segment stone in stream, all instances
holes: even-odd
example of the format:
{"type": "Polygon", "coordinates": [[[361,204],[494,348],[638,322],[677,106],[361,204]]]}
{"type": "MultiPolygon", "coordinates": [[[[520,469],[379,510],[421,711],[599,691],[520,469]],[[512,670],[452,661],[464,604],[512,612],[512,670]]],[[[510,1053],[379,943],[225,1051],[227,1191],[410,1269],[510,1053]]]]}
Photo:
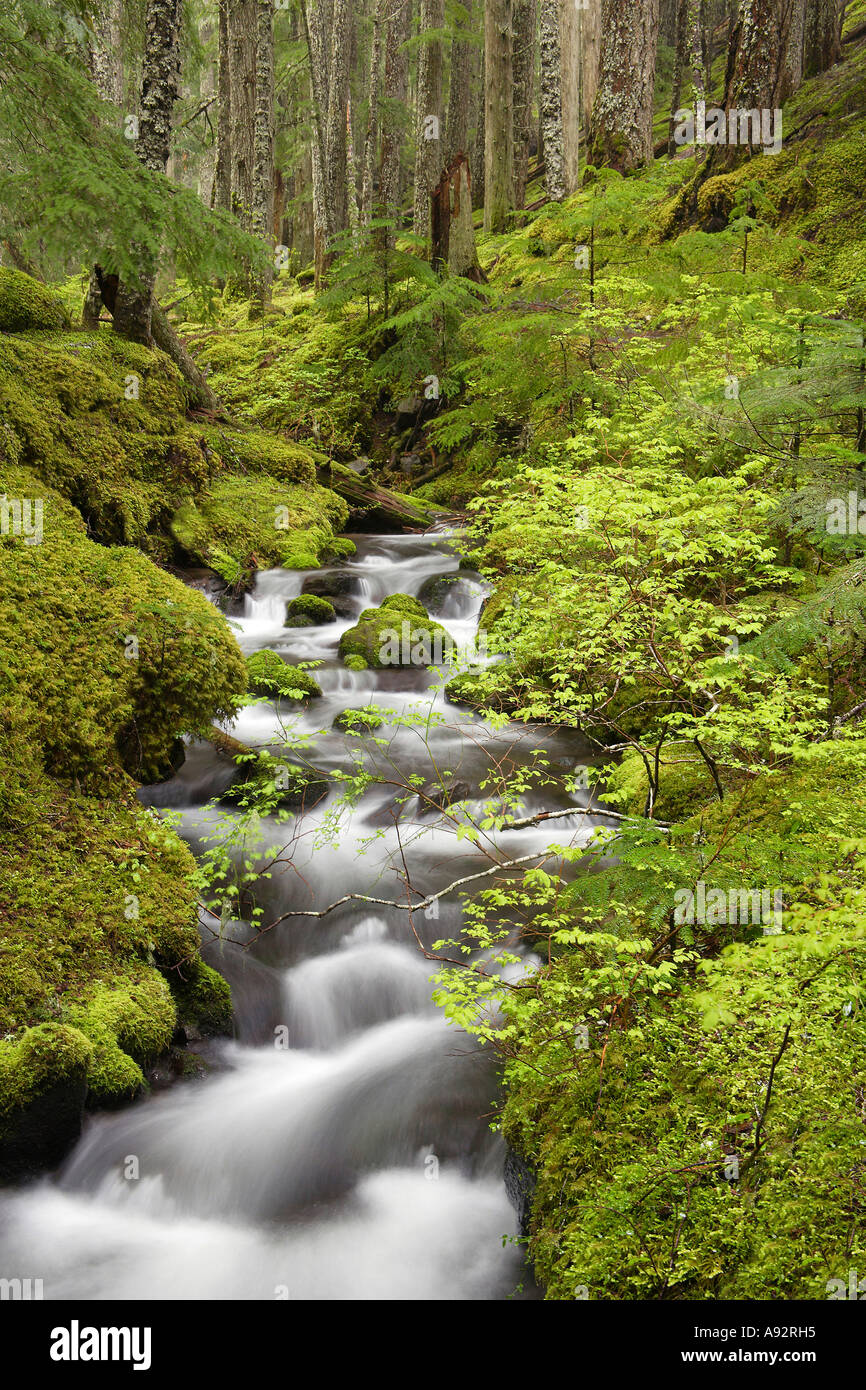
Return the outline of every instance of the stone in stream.
{"type": "Polygon", "coordinates": [[[247,686],[250,694],[259,697],[300,701],[321,696],[323,691],[310,673],[283,661],[277,653],[269,649],[263,649],[247,657],[247,686]]]}
{"type": "Polygon", "coordinates": [[[307,593],[288,601],[284,626],[288,628],[298,628],[323,625],[335,621],[336,613],[334,606],[327,598],[307,593]]]}
{"type": "Polygon", "coordinates": [[[431,618],[419,600],[409,595],[396,593],[385,599],[379,608],[370,608],[361,613],[357,623],[340,637],[339,651],[341,656],[360,655],[372,668],[403,667],[426,667],[443,663],[455,646],[454,640],[444,627],[431,618]]]}

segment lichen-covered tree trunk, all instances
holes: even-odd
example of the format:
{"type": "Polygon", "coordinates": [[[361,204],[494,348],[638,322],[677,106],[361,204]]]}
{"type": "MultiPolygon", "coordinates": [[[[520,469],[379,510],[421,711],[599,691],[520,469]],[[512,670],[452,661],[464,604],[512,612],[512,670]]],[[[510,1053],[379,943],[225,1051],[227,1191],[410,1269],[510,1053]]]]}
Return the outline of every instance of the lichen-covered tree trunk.
{"type": "Polygon", "coordinates": [[[513,206],[518,209],[524,208],[528,170],[533,106],[536,47],[537,0],[514,0],[513,83],[514,87],[513,110],[513,206]]]}
{"type": "Polygon", "coordinates": [[[807,0],[805,19],[804,74],[807,78],[820,74],[841,60],[842,56],[841,32],[844,6],[839,0],[807,0]]]}
{"type": "MultiPolygon", "coordinates": [[[[148,0],[145,23],[145,50],[143,58],[136,152],[142,163],[153,172],[164,173],[168,162],[172,132],[172,115],[179,88],[179,42],[181,11],[181,0],[148,0]]],[[[117,287],[113,312],[114,329],[121,335],[144,343],[150,343],[153,293],[158,267],[158,258],[152,251],[141,245],[138,249],[140,265],[139,283],[134,286],[121,283],[117,287]]]]}
{"type": "Polygon", "coordinates": [[[782,101],[787,100],[788,96],[797,91],[803,80],[805,42],[806,0],[790,0],[791,6],[787,48],[782,89],[782,101]]]}
{"type": "MultiPolygon", "coordinates": [[[[96,13],[93,20],[93,35],[89,48],[90,68],[96,88],[101,98],[119,108],[122,98],[123,78],[121,36],[121,21],[120,0],[113,0],[104,11],[96,13]]],[[[92,329],[98,326],[102,302],[95,266],[91,271],[88,289],[82,311],[82,321],[85,328],[92,329]]]]}
{"type": "Polygon", "coordinates": [[[504,232],[512,205],[513,135],[513,81],[512,40],[513,0],[485,0],[485,181],[484,226],[486,232],[504,232]]]}
{"type": "Polygon", "coordinates": [[[257,15],[256,0],[228,0],[229,51],[231,88],[230,129],[232,204],[243,226],[250,227],[252,214],[254,153],[256,24],[257,15]]]}
{"type": "Polygon", "coordinates": [[[558,0],[540,0],[540,113],[547,197],[553,201],[562,201],[566,194],[564,165],[561,90],[561,60],[558,0]]]}
{"type": "Polygon", "coordinates": [[[431,263],[438,272],[446,263],[451,274],[471,279],[479,283],[487,280],[478,260],[472,212],[471,181],[468,158],[463,152],[457,154],[442,173],[438,184],[431,196],[431,224],[432,230],[431,263]]]}
{"type": "Polygon", "coordinates": [[[732,33],[725,108],[772,109],[780,105],[784,89],[791,9],[790,0],[740,0],[738,22],[732,33]]]}
{"type": "Polygon", "coordinates": [[[563,163],[566,195],[576,191],[579,179],[580,125],[581,32],[580,28],[581,12],[574,0],[560,0],[559,11],[562,127],[563,133],[563,163]]]}
{"type": "MultiPolygon", "coordinates": [[[[473,67],[473,46],[457,32],[452,39],[449,65],[450,73],[449,92],[444,145],[447,161],[451,161],[460,152],[469,156],[469,133],[471,94],[473,67]]],[[[474,18],[475,0],[462,0],[467,14],[467,25],[471,33],[474,18]]]]}
{"type": "Polygon", "coordinates": [[[672,81],[668,138],[668,156],[673,157],[677,148],[674,139],[677,112],[681,107],[681,103],[688,48],[688,0],[678,0],[675,17],[675,54],[672,81]]]}
{"type": "Polygon", "coordinates": [[[602,0],[602,39],[599,81],[590,128],[590,159],[594,165],[607,165],[625,173],[651,162],[653,155],[652,122],[658,28],[658,0],[602,0]]]}
{"type": "Polygon", "coordinates": [[[351,15],[350,0],[334,0],[329,36],[330,44],[330,63],[328,85],[328,109],[326,135],[325,193],[328,205],[327,220],[331,237],[340,234],[348,225],[347,132],[347,117],[349,90],[349,71],[351,44],[351,15]]]}
{"type": "Polygon", "coordinates": [[[475,131],[471,161],[473,197],[473,207],[477,209],[483,208],[484,204],[486,179],[485,174],[485,121],[484,117],[486,78],[486,67],[484,47],[482,43],[480,54],[479,73],[473,105],[475,115],[474,126],[475,131]]]}
{"type": "Polygon", "coordinates": [[[379,139],[380,111],[384,33],[386,26],[389,0],[376,0],[373,35],[371,50],[368,83],[368,113],[364,145],[360,212],[362,225],[368,226],[372,213],[376,158],[379,139]]]}
{"type": "Polygon", "coordinates": [[[255,278],[252,288],[253,310],[263,311],[269,299],[273,265],[271,255],[272,249],[274,194],[274,72],[273,0],[257,0],[256,59],[256,96],[254,142],[254,162],[252,192],[252,230],[256,236],[267,242],[269,254],[266,266],[255,278]]]}
{"type": "Polygon", "coordinates": [[[598,87],[601,55],[601,0],[588,0],[587,6],[579,11],[580,60],[581,74],[581,118],[584,131],[588,132],[598,87]]]}
{"type": "Polygon", "coordinates": [[[231,86],[229,44],[228,0],[219,0],[218,59],[217,157],[215,178],[214,197],[215,206],[226,211],[231,208],[231,187],[232,169],[231,146],[231,86]]]}
{"type": "MultiPolygon", "coordinates": [[[[384,90],[378,211],[380,217],[396,225],[399,208],[401,154],[404,130],[401,111],[405,106],[408,89],[408,58],[403,46],[407,42],[410,30],[411,12],[409,0],[394,0],[389,9],[386,36],[384,90]]],[[[382,227],[377,238],[384,247],[393,245],[394,235],[392,229],[382,227]]]]}
{"type": "Polygon", "coordinates": [[[444,26],[444,0],[421,0],[420,27],[421,43],[418,62],[418,85],[416,103],[416,145],[413,230],[416,236],[430,239],[430,198],[441,171],[443,146],[442,139],[442,39],[429,37],[444,26]]]}

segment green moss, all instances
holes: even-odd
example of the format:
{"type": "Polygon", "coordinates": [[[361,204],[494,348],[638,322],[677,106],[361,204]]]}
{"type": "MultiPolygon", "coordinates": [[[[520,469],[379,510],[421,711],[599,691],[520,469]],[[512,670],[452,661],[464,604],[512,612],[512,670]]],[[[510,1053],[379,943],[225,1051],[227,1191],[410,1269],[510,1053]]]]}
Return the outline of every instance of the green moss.
{"type": "Polygon", "coordinates": [[[7,535],[0,540],[0,688],[9,702],[28,712],[32,737],[42,746],[55,774],[103,787],[116,782],[124,770],[144,781],[160,776],[169,764],[176,736],[209,725],[214,717],[231,717],[246,686],[244,663],[226,622],[206,599],[155,567],[145,556],[130,550],[98,546],[88,539],[82,518],[64,499],[25,470],[0,465],[0,492],[14,498],[37,500],[43,505],[42,543],[29,544],[25,536],[7,535]],[[27,632],[22,635],[21,614],[27,613],[27,632]]]}
{"type": "MultiPolygon", "coordinates": [[[[706,764],[698,755],[690,755],[689,750],[680,750],[661,759],[659,771],[659,788],[654,807],[654,816],[661,820],[678,821],[686,818],[717,797],[717,792],[706,764]]],[[[643,761],[638,754],[627,754],[607,779],[607,790],[614,805],[629,814],[642,815],[645,809],[648,789],[648,781],[643,761]]]]}
{"type": "Polygon", "coordinates": [[[427,610],[420,600],[409,595],[397,592],[385,598],[380,605],[382,609],[394,608],[400,610],[401,614],[408,615],[425,620],[428,616],[427,610]]]}
{"type": "Polygon", "coordinates": [[[207,427],[202,431],[209,447],[222,461],[225,471],[232,473],[251,473],[265,475],[284,483],[315,484],[317,464],[325,461],[325,457],[308,448],[261,430],[240,430],[221,427],[207,427]]]}
{"type": "Polygon", "coordinates": [[[344,664],[348,670],[361,671],[368,669],[368,663],[364,657],[358,654],[349,654],[344,659],[344,664]]]}
{"type": "Polygon", "coordinates": [[[79,1030],[67,1024],[44,1023],[30,1029],[17,1040],[0,1039],[0,1137],[3,1132],[3,1122],[16,1109],[27,1105],[52,1088],[67,1083],[85,1080],[92,1062],[93,1052],[92,1044],[79,1030]]]}
{"type": "Polygon", "coordinates": [[[106,332],[82,333],[36,333],[0,339],[0,415],[4,421],[0,458],[28,466],[40,481],[61,493],[80,510],[94,538],[106,543],[136,544],[164,559],[171,549],[162,534],[170,514],[205,485],[221,461],[209,452],[201,432],[186,421],[186,395],[180,375],[167,357],[106,332]]]}
{"type": "Polygon", "coordinates": [[[285,662],[273,650],[262,650],[247,657],[248,689],[251,694],[268,698],[275,697],[297,700],[319,697],[322,693],[321,688],[310,673],[285,662]]]}
{"type": "Polygon", "coordinates": [[[0,267],[0,332],[11,333],[42,329],[56,330],[69,327],[69,320],[61,300],[49,289],[24,273],[8,267],[0,267]]]}
{"type": "Polygon", "coordinates": [[[203,1034],[223,1034],[230,1031],[232,1022],[231,993],[227,981],[198,957],[184,963],[168,976],[169,985],[177,1005],[178,1012],[184,1023],[190,1024],[203,1034]]]}
{"type": "Polygon", "coordinates": [[[455,645],[447,630],[430,618],[417,599],[398,594],[385,601],[380,608],[364,610],[354,626],[343,633],[340,639],[339,651],[344,660],[351,656],[361,656],[369,666],[379,669],[395,666],[428,666],[446,657],[455,645]]]}
{"type": "Polygon", "coordinates": [[[330,490],[317,486],[285,485],[270,477],[222,476],[195,502],[188,502],[177,511],[171,523],[172,535],[193,562],[209,566],[214,550],[222,551],[246,569],[276,567],[295,569],[318,568],[320,558],[335,541],[335,531],[346,524],[349,512],[343,500],[330,490]]]}
{"type": "Polygon", "coordinates": [[[311,594],[304,594],[288,602],[285,623],[285,627],[299,627],[320,625],[335,621],[336,615],[334,607],[327,599],[311,594]]]}

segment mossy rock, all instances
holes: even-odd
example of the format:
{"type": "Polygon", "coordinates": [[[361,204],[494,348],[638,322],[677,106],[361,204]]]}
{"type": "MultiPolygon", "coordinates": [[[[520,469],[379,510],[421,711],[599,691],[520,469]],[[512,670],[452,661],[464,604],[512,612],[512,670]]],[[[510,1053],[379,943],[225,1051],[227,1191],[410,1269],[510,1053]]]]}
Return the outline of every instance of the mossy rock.
{"type": "Polygon", "coordinates": [[[227,981],[216,971],[198,957],[169,976],[169,983],[177,1005],[178,1015],[184,1024],[190,1025],[203,1035],[222,1035],[230,1032],[232,1024],[232,1007],[231,992],[227,981]]]}
{"type": "Polygon", "coordinates": [[[323,625],[336,621],[336,613],[332,604],[325,598],[310,594],[303,594],[290,601],[287,605],[286,616],[284,626],[290,628],[323,625]]]}
{"type": "Polygon", "coordinates": [[[364,610],[355,626],[342,633],[338,650],[345,661],[348,656],[361,656],[369,666],[374,668],[430,666],[447,659],[455,644],[447,630],[429,617],[418,600],[405,595],[394,595],[379,608],[364,610]],[[407,607],[401,606],[408,599],[407,607]]]}
{"type": "Polygon", "coordinates": [[[330,785],[327,775],[315,769],[292,763],[264,752],[254,759],[247,759],[240,764],[239,777],[223,794],[221,800],[231,805],[254,806],[263,814],[272,814],[279,808],[297,811],[308,809],[317,804],[328,793],[330,785]]]}
{"type": "MultiPolygon", "coordinates": [[[[654,817],[662,820],[675,821],[683,820],[719,798],[708,768],[699,755],[691,756],[688,750],[679,750],[677,754],[662,758],[660,765],[659,791],[654,806],[654,817]]],[[[607,779],[607,792],[616,794],[610,798],[616,807],[627,814],[640,815],[644,813],[648,790],[648,781],[643,761],[638,754],[627,754],[607,779]]]]}
{"type": "Polygon", "coordinates": [[[315,484],[317,464],[325,457],[303,446],[262,430],[229,430],[224,428],[207,427],[203,431],[209,447],[222,460],[226,473],[251,473],[267,476],[284,483],[315,484]]]}
{"type": "Polygon", "coordinates": [[[93,1048],[88,1039],[74,1027],[60,1023],[44,1023],[30,1029],[15,1041],[0,1041],[0,1181],[11,1181],[57,1164],[74,1144],[81,1132],[93,1048]]]}
{"type": "Polygon", "coordinates": [[[36,280],[20,271],[6,267],[0,267],[0,332],[17,333],[32,330],[61,330],[70,328],[70,321],[62,302],[51,290],[36,280]]]}
{"type": "Polygon", "coordinates": [[[310,673],[283,661],[275,651],[265,649],[248,656],[246,662],[248,677],[248,689],[251,694],[267,698],[277,697],[289,700],[301,700],[320,697],[323,691],[310,673]]]}
{"type": "Polygon", "coordinates": [[[171,524],[172,534],[187,557],[197,564],[212,565],[215,557],[226,554],[241,567],[301,569],[315,569],[336,538],[334,533],[345,525],[349,515],[345,502],[330,490],[316,485],[283,484],[273,477],[222,476],[196,501],[187,503],[176,511],[171,524]]]}
{"type": "Polygon", "coordinates": [[[472,708],[482,707],[485,703],[486,695],[479,681],[478,676],[470,672],[465,672],[456,676],[446,684],[444,692],[447,699],[454,704],[466,705],[472,708]]]}
{"type": "Polygon", "coordinates": [[[404,616],[409,615],[424,619],[428,618],[428,612],[425,606],[418,598],[398,592],[388,596],[382,602],[380,606],[383,609],[394,608],[399,610],[404,616]]]}
{"type": "Polygon", "coordinates": [[[344,658],[344,664],[347,669],[354,671],[362,671],[368,669],[368,663],[364,657],[358,654],[350,654],[344,658]]]}

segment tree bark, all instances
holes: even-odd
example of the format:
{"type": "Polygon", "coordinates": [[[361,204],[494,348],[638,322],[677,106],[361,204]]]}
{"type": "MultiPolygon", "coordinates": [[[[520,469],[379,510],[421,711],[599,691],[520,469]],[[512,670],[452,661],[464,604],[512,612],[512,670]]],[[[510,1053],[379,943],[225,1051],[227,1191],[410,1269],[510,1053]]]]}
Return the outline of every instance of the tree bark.
{"type": "Polygon", "coordinates": [[[243,226],[251,227],[253,195],[254,143],[256,98],[255,87],[255,68],[257,13],[256,0],[228,0],[228,19],[231,104],[230,110],[231,188],[232,205],[243,226]]]}
{"type": "MultiPolygon", "coordinates": [[[[171,145],[173,107],[178,94],[179,74],[179,41],[181,10],[180,0],[148,0],[146,15],[146,39],[142,73],[138,137],[135,151],[146,168],[158,173],[165,173],[171,145]]],[[[114,328],[120,335],[145,343],[150,343],[153,293],[158,267],[156,258],[141,248],[141,269],[138,286],[118,284],[113,311],[114,328]]]]}
{"type": "Polygon", "coordinates": [[[513,0],[485,0],[485,185],[484,232],[500,233],[506,230],[512,203],[513,155],[513,71],[512,48],[513,0]]]}
{"type": "Polygon", "coordinates": [[[443,143],[442,72],[442,46],[440,38],[429,38],[430,33],[444,26],[444,0],[421,0],[420,28],[421,42],[418,64],[418,84],[416,114],[416,147],[413,230],[416,236],[430,240],[430,198],[437,181],[442,164],[443,143]]]}
{"type": "MultiPolygon", "coordinates": [[[[579,179],[580,125],[581,121],[580,92],[581,65],[580,61],[581,41],[580,25],[583,11],[579,10],[574,0],[560,0],[559,19],[562,130],[563,136],[563,167],[566,195],[577,191],[579,179]]],[[[595,5],[601,0],[592,0],[595,5]]]]}
{"type": "Polygon", "coordinates": [[[626,173],[650,162],[653,157],[652,121],[658,29],[658,0],[602,0],[602,43],[599,82],[590,129],[590,157],[593,165],[606,165],[626,173]]]}
{"type": "Polygon", "coordinates": [[[325,190],[328,206],[327,220],[331,236],[336,236],[348,227],[347,115],[349,92],[349,72],[351,37],[350,24],[350,0],[334,0],[332,23],[330,32],[331,52],[328,86],[328,109],[326,139],[326,167],[325,190]]]}
{"type": "Polygon", "coordinates": [[[807,0],[805,20],[805,38],[804,75],[808,78],[823,73],[842,59],[841,33],[844,7],[838,0],[807,0]]]}
{"type": "MultiPolygon", "coordinates": [[[[269,254],[273,251],[274,169],[274,45],[272,0],[257,0],[256,57],[256,98],[254,140],[254,161],[252,195],[252,230],[256,236],[267,242],[269,254]]],[[[263,312],[269,300],[273,271],[272,253],[266,266],[255,278],[251,295],[253,311],[263,312]]]]}
{"type": "Polygon", "coordinates": [[[408,58],[404,48],[410,33],[411,10],[409,0],[393,0],[388,17],[386,39],[383,114],[378,209],[380,218],[389,220],[391,227],[381,227],[377,239],[382,247],[393,247],[394,231],[399,215],[401,154],[403,140],[403,127],[399,113],[406,103],[408,87],[408,58]]]}
{"type": "Polygon", "coordinates": [[[229,48],[229,29],[228,10],[229,0],[219,0],[218,59],[218,97],[217,158],[215,178],[214,200],[216,207],[228,211],[231,205],[232,167],[231,144],[231,82],[229,48]]]}
{"type": "Polygon", "coordinates": [[[386,25],[389,0],[377,0],[371,51],[368,87],[368,114],[364,147],[361,199],[361,221],[363,226],[368,226],[372,215],[376,160],[379,137],[379,114],[383,56],[383,38],[386,25]]]}
{"type": "MultiPolygon", "coordinates": [[[[469,128],[473,46],[456,33],[452,40],[450,56],[450,80],[444,148],[449,162],[459,153],[469,154],[469,128]]],[[[471,31],[473,21],[474,0],[463,0],[467,15],[467,24],[471,31]]]]}
{"type": "Polygon", "coordinates": [[[581,120],[584,131],[588,132],[598,87],[601,56],[601,0],[589,0],[587,7],[579,11],[579,23],[581,58],[581,120]]]}
{"type": "Polygon", "coordinates": [[[431,219],[432,239],[431,263],[436,270],[447,264],[450,274],[471,279],[478,283],[486,282],[486,277],[478,261],[472,211],[471,180],[468,159],[464,153],[458,153],[443,172],[439,182],[431,197],[432,211],[431,219]]]}
{"type": "Polygon", "coordinates": [[[483,208],[485,199],[486,176],[485,159],[485,103],[486,81],[486,61],[484,45],[481,46],[480,70],[474,106],[475,114],[475,131],[472,157],[470,161],[473,173],[473,206],[477,209],[483,208]]]}
{"type": "Polygon", "coordinates": [[[537,0],[514,0],[513,90],[513,182],[512,203],[515,208],[522,209],[525,203],[532,121],[535,68],[537,16],[537,0]]]}
{"type": "Polygon", "coordinates": [[[547,197],[553,201],[562,201],[566,194],[564,163],[561,91],[561,57],[558,0],[540,0],[540,61],[541,65],[540,94],[541,125],[547,197]]]}
{"type": "MultiPolygon", "coordinates": [[[[120,25],[121,21],[120,0],[113,0],[104,12],[94,15],[94,39],[89,48],[90,67],[95,86],[101,98],[119,108],[122,100],[123,75],[120,25]]],[[[94,329],[98,327],[102,302],[96,270],[94,266],[91,271],[88,289],[82,311],[82,324],[85,329],[94,329]]]]}

